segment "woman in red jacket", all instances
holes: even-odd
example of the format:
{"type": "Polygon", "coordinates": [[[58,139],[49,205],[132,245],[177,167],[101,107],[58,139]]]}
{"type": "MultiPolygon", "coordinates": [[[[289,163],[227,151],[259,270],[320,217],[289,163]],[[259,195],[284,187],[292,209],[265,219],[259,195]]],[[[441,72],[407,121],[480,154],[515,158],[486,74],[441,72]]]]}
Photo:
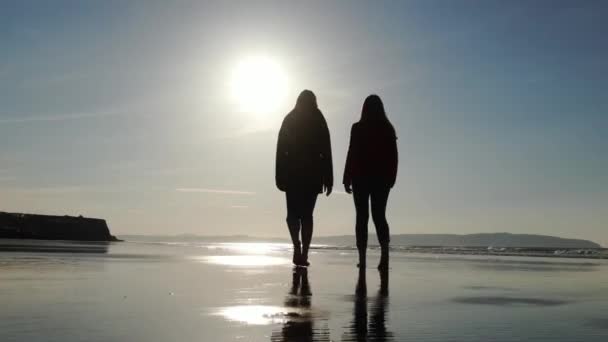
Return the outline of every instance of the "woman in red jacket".
{"type": "Polygon", "coordinates": [[[343,183],[348,194],[353,193],[356,212],[356,237],[359,256],[359,267],[364,268],[366,264],[366,253],[368,233],[369,204],[371,201],[371,212],[381,250],[381,257],[378,268],[382,270],[388,269],[389,246],[389,227],[385,213],[390,190],[395,184],[398,162],[398,156],[395,130],[386,115],[383,104],[379,96],[370,94],[366,99],[363,105],[361,119],[352,126],[349,148],[344,172],[343,183]]]}

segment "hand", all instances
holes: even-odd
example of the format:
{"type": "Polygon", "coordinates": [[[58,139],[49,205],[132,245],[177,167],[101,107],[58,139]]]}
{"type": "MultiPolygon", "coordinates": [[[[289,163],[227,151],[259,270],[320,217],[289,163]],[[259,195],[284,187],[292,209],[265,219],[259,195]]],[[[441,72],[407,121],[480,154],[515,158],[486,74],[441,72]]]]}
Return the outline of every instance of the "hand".
{"type": "Polygon", "coordinates": [[[277,181],[276,184],[277,187],[280,191],[285,192],[286,192],[286,185],[282,182],[277,181]]]}
{"type": "Polygon", "coordinates": [[[331,185],[327,186],[329,185],[324,185],[324,191],[326,192],[326,196],[329,196],[332,192],[332,187],[331,185]]]}
{"type": "Polygon", "coordinates": [[[344,187],[346,193],[351,194],[352,194],[352,188],[350,184],[345,184],[344,187]]]}

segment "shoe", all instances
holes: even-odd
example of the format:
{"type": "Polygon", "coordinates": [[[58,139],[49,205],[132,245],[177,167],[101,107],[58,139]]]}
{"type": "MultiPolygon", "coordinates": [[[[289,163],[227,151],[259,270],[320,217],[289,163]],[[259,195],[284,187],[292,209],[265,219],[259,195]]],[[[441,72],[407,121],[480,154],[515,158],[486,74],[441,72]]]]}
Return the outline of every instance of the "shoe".
{"type": "Polygon", "coordinates": [[[359,263],[357,263],[357,267],[361,269],[365,269],[366,267],[366,258],[365,254],[363,254],[359,253],[359,263]]]}
{"type": "Polygon", "coordinates": [[[306,267],[310,266],[310,263],[308,262],[308,258],[303,255],[301,255],[299,260],[298,261],[297,265],[301,267],[306,267]]]}
{"type": "Polygon", "coordinates": [[[383,271],[387,271],[389,270],[389,266],[388,261],[381,261],[378,266],[378,270],[383,271]]]}
{"type": "Polygon", "coordinates": [[[389,270],[389,249],[388,245],[383,245],[385,246],[381,246],[381,255],[380,262],[378,266],[378,270],[385,271],[389,270]]]}

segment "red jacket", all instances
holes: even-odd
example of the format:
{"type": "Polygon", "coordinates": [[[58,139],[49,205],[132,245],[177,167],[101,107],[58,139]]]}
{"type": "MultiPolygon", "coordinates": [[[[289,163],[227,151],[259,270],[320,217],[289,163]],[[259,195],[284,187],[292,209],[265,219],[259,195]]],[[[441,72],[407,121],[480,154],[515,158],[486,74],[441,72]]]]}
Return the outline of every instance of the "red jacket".
{"type": "Polygon", "coordinates": [[[358,122],[352,125],[349,147],[343,179],[343,184],[348,185],[355,183],[361,183],[381,185],[392,187],[394,186],[396,179],[398,164],[398,155],[395,132],[393,127],[389,124],[371,122],[367,123],[358,122]]]}

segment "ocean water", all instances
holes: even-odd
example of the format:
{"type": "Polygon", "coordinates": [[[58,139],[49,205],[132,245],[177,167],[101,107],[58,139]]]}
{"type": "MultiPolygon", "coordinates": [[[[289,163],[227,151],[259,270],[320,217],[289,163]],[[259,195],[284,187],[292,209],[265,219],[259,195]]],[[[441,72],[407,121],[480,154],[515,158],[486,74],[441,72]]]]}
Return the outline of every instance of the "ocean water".
{"type": "Polygon", "coordinates": [[[107,245],[51,242],[0,241],[0,341],[367,341],[608,341],[608,260],[504,256],[440,255],[393,252],[391,256],[391,270],[383,275],[373,268],[378,258],[377,251],[370,251],[369,268],[361,273],[356,267],[355,251],[323,248],[314,250],[308,270],[295,270],[291,267],[289,245],[273,243],[126,242],[107,245]]]}

